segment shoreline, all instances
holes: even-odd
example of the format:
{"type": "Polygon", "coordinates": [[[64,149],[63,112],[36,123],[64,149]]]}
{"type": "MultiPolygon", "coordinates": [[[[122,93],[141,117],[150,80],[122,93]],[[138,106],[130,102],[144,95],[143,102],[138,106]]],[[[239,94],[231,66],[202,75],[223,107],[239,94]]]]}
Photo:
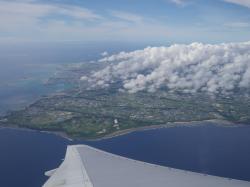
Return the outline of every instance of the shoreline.
{"type": "Polygon", "coordinates": [[[240,127],[245,126],[244,124],[232,122],[225,120],[215,119],[212,119],[208,120],[195,121],[183,122],[169,122],[165,124],[159,125],[152,125],[127,129],[121,130],[111,133],[99,138],[75,138],[70,136],[64,132],[62,131],[51,131],[41,130],[26,128],[18,127],[14,127],[0,126],[0,129],[12,129],[17,130],[30,131],[44,133],[56,135],[69,141],[98,141],[102,140],[109,139],[120,136],[135,132],[136,132],[159,129],[165,128],[182,127],[192,127],[208,125],[214,125],[224,127],[240,127]],[[201,124],[201,123],[205,123],[206,124],[201,124]]]}
{"type": "Polygon", "coordinates": [[[159,125],[152,125],[140,127],[133,128],[121,130],[115,132],[104,136],[100,138],[93,139],[89,139],[86,141],[96,141],[101,140],[108,139],[124,135],[134,132],[137,132],[151,130],[166,128],[181,127],[192,127],[196,126],[213,125],[225,127],[239,127],[244,126],[243,124],[239,124],[232,122],[224,120],[211,119],[211,120],[192,121],[186,122],[169,122],[165,124],[159,125]],[[205,124],[200,124],[202,123],[207,123],[205,124]]]}
{"type": "Polygon", "coordinates": [[[34,132],[45,133],[55,135],[65,139],[69,141],[74,141],[74,139],[73,139],[64,132],[60,131],[51,131],[39,130],[27,128],[17,127],[12,126],[14,127],[8,126],[10,127],[4,126],[0,126],[0,130],[3,129],[8,129],[22,131],[26,131],[30,132],[28,131],[34,132]]]}

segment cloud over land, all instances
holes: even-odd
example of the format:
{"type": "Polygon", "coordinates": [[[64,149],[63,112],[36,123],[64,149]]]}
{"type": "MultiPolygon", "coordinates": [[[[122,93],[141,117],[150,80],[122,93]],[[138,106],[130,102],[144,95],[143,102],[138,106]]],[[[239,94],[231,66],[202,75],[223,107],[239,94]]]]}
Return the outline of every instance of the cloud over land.
{"type": "Polygon", "coordinates": [[[90,76],[80,78],[84,81],[87,81],[92,88],[99,87],[107,87],[117,82],[121,82],[121,89],[132,93],[144,90],[145,91],[153,92],[159,89],[164,88],[170,91],[180,90],[189,93],[194,93],[199,91],[203,92],[218,93],[229,93],[235,90],[242,89],[250,89],[250,42],[245,42],[243,43],[226,43],[214,45],[209,44],[195,43],[187,45],[177,44],[167,47],[148,47],[142,50],[138,50],[131,52],[123,52],[110,56],[105,57],[99,61],[108,65],[103,69],[92,73],[90,76]]]}

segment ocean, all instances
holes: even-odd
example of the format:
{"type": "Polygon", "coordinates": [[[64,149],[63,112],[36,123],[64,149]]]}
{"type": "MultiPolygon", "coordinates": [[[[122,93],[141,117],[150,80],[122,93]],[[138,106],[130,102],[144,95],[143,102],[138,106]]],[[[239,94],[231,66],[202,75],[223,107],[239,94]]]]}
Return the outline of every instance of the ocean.
{"type": "MultiPolygon", "coordinates": [[[[4,129],[0,129],[0,185],[4,187],[39,187],[48,179],[44,175],[45,171],[58,167],[64,157],[67,145],[83,143],[117,154],[138,160],[171,167],[238,179],[246,180],[250,181],[250,127],[224,128],[225,127],[211,126],[181,127],[177,127],[165,129],[159,129],[132,133],[114,138],[97,141],[76,141],[72,142],[56,135],[27,130],[4,129]]],[[[49,87],[42,84],[61,67],[67,64],[99,59],[102,52],[107,51],[111,54],[123,50],[127,51],[145,47],[148,44],[98,43],[64,42],[66,43],[32,43],[24,44],[22,43],[0,44],[0,115],[4,115],[11,110],[16,110],[24,107],[38,99],[43,95],[47,95],[56,91],[62,91],[65,87],[49,87]]]]}
{"type": "Polygon", "coordinates": [[[249,160],[250,156],[250,151],[249,147],[250,139],[250,127],[226,127],[211,125],[201,125],[203,126],[183,127],[176,127],[136,132],[108,139],[96,141],[70,141],[56,135],[28,130],[0,129],[0,182],[1,186],[10,187],[22,186],[29,187],[40,187],[48,178],[44,176],[44,172],[58,167],[64,157],[67,145],[74,144],[87,144],[107,151],[116,154],[134,159],[165,166],[209,174],[219,176],[250,181],[250,164],[249,160]]]}
{"type": "Polygon", "coordinates": [[[123,43],[115,42],[111,43],[81,42],[55,42],[51,43],[47,42],[41,43],[31,42],[33,43],[18,43],[0,44],[0,115],[5,115],[8,111],[20,109],[40,98],[41,96],[56,92],[59,92],[65,89],[63,85],[51,86],[45,86],[44,83],[48,78],[52,76],[64,66],[73,63],[80,63],[92,60],[96,60],[101,58],[101,53],[106,51],[110,54],[116,53],[122,51],[128,51],[133,50],[147,46],[147,44],[141,44],[123,43]]]}

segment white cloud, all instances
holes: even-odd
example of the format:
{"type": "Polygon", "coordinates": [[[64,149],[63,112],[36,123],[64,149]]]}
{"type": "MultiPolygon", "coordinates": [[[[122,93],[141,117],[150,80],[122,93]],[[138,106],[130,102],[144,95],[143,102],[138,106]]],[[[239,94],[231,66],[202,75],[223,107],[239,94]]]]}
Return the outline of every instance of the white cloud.
{"type": "MultiPolygon", "coordinates": [[[[32,0],[0,0],[0,42],[21,41],[98,41],[109,41],[166,42],[183,42],[202,41],[217,42],[234,40],[239,41],[249,40],[249,32],[247,23],[240,22],[234,23],[230,23],[231,19],[220,21],[219,25],[215,27],[208,24],[206,22],[202,25],[189,24],[188,18],[186,24],[177,24],[179,18],[173,19],[167,15],[154,14],[146,13],[142,14],[113,10],[96,11],[80,6],[67,5],[57,1],[53,3],[48,1],[32,0]],[[239,28],[241,33],[237,35],[232,28],[239,28]],[[228,24],[224,25],[225,21],[228,24]]],[[[190,0],[172,0],[179,5],[187,5],[196,1],[190,0]]],[[[164,0],[169,2],[170,0],[164,0]]]]}
{"type": "Polygon", "coordinates": [[[108,41],[121,40],[134,41],[136,38],[138,42],[147,38],[159,40],[159,38],[167,37],[167,27],[162,23],[156,20],[146,18],[140,15],[127,12],[117,11],[108,11],[109,15],[105,15],[98,14],[91,10],[83,7],[62,4],[42,3],[39,1],[32,0],[18,1],[0,1],[0,32],[5,34],[0,34],[0,41],[10,41],[43,40],[55,41],[59,40],[61,41],[68,40],[89,40],[108,41]]]}
{"type": "Polygon", "coordinates": [[[194,92],[201,91],[215,93],[229,93],[235,89],[250,89],[250,42],[246,42],[244,43],[233,43],[213,45],[208,44],[194,43],[187,45],[173,45],[169,47],[148,47],[144,49],[131,52],[124,52],[103,58],[99,61],[109,62],[110,64],[105,68],[97,72],[93,72],[91,76],[83,79],[94,87],[106,87],[117,81],[122,81],[122,88],[130,92],[136,92],[141,90],[154,91],[158,90],[160,88],[168,88],[170,91],[181,90],[185,92],[194,92]]]}
{"type": "Polygon", "coordinates": [[[129,12],[117,11],[111,11],[111,13],[113,16],[126,21],[135,22],[141,22],[143,21],[143,17],[136,14],[128,13],[129,12]]]}
{"type": "Polygon", "coordinates": [[[236,4],[250,8],[250,0],[223,0],[226,2],[236,4]]]}
{"type": "Polygon", "coordinates": [[[226,23],[225,25],[226,27],[237,28],[246,28],[250,27],[250,23],[246,22],[232,22],[230,23],[226,23]]]}
{"type": "Polygon", "coordinates": [[[184,4],[185,0],[169,0],[172,2],[178,5],[180,5],[184,4]]]}
{"type": "Polygon", "coordinates": [[[102,16],[98,15],[94,13],[90,10],[85,8],[81,8],[76,6],[64,6],[60,7],[56,7],[55,12],[56,10],[56,13],[64,15],[67,15],[76,19],[94,20],[95,19],[102,19],[102,16]]]}
{"type": "Polygon", "coordinates": [[[45,22],[51,20],[50,16],[54,16],[59,15],[67,16],[75,20],[81,21],[101,19],[101,16],[98,15],[87,9],[74,6],[63,6],[52,4],[41,4],[30,1],[21,2],[15,1],[0,1],[0,23],[1,27],[0,30],[4,33],[9,33],[9,35],[13,35],[17,36],[21,34],[26,36],[33,35],[30,33],[35,33],[39,34],[43,26],[46,25],[45,22]],[[45,17],[48,19],[44,22],[45,17]]]}
{"type": "Polygon", "coordinates": [[[2,1],[4,2],[0,2],[0,14],[2,18],[2,16],[13,17],[23,17],[27,19],[29,18],[32,19],[40,18],[51,15],[59,14],[69,16],[76,19],[99,19],[102,17],[101,16],[94,13],[90,10],[85,8],[81,8],[76,6],[69,6],[71,5],[64,6],[56,4],[43,4],[33,3],[32,1],[24,2],[15,2],[17,1],[12,2],[2,1]]]}
{"type": "Polygon", "coordinates": [[[190,3],[192,1],[190,0],[167,0],[179,6],[184,6],[190,3]]]}
{"type": "Polygon", "coordinates": [[[108,52],[106,51],[105,51],[101,53],[101,56],[106,57],[104,56],[108,56],[108,52]]]}

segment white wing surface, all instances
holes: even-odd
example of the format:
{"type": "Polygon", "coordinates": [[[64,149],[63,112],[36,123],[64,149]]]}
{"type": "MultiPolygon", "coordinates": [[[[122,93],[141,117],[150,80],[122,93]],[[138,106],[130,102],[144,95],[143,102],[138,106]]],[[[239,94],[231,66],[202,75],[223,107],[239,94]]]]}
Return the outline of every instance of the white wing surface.
{"type": "Polygon", "coordinates": [[[201,174],[182,170],[165,167],[134,160],[115,155],[86,145],[74,145],[72,146],[68,146],[65,159],[59,167],[58,169],[49,171],[45,174],[50,176],[49,180],[45,183],[43,187],[250,187],[250,182],[224,178],[201,174]]]}

